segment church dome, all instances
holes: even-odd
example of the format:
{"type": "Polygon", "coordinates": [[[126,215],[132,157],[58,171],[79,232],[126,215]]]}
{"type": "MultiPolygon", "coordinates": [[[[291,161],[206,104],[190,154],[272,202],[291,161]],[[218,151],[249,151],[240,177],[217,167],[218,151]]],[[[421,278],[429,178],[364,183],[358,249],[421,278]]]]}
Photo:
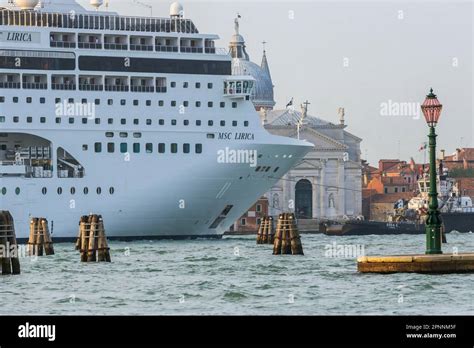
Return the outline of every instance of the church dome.
{"type": "Polygon", "coordinates": [[[235,32],[229,44],[229,53],[232,58],[232,75],[251,75],[255,80],[255,85],[252,97],[252,100],[256,109],[259,110],[263,108],[268,109],[272,109],[275,105],[273,88],[274,88],[267,60],[265,50],[263,54],[262,62],[260,66],[250,60],[248,53],[246,51],[245,41],[243,37],[239,32],[239,25],[238,18],[235,19],[235,32]]]}

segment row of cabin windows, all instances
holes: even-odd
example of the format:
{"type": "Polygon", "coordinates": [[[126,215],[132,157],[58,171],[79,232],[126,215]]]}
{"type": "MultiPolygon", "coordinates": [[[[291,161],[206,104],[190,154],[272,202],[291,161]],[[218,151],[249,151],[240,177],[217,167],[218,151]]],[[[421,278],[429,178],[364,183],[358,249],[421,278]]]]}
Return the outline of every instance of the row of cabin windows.
{"type": "MultiPolygon", "coordinates": [[[[75,187],[71,187],[69,191],[71,195],[73,195],[77,192],[75,187]]],[[[14,191],[17,196],[21,193],[21,189],[17,186],[14,191]]],[[[2,195],[6,195],[7,193],[7,189],[6,187],[2,187],[1,191],[2,195]]],[[[57,190],[57,194],[60,195],[64,192],[62,187],[58,187],[57,190]]],[[[109,190],[109,195],[113,195],[115,191],[114,187],[110,187],[109,190]]],[[[99,196],[102,192],[102,191],[101,187],[96,187],[96,192],[99,196]]],[[[84,186],[83,191],[84,195],[89,193],[89,188],[84,186]]],[[[43,187],[41,191],[43,195],[47,195],[47,188],[43,187]]]]}
{"type": "MultiPolygon", "coordinates": [[[[200,82],[196,82],[195,84],[195,88],[198,89],[202,88],[201,87],[201,83],[200,82]]],[[[169,83],[171,88],[175,88],[177,84],[175,84],[177,83],[173,81],[169,83]]],[[[189,83],[187,82],[183,82],[182,86],[183,88],[187,88],[189,87],[189,83]]],[[[213,83],[207,83],[207,87],[208,89],[212,89],[213,87],[213,83]]]]}
{"type": "MultiPolygon", "coordinates": [[[[160,143],[155,147],[153,143],[145,143],[145,152],[148,153],[158,152],[159,153],[166,153],[166,143],[160,143]]],[[[128,153],[128,143],[123,142],[119,144],[119,149],[120,153],[128,153]]],[[[187,143],[183,143],[181,148],[182,153],[191,153],[191,144],[187,143]]],[[[115,153],[115,143],[110,142],[106,144],[106,151],[109,153],[115,153]]],[[[133,153],[141,153],[141,143],[132,143],[132,149],[133,153]]],[[[94,145],[94,150],[97,154],[102,152],[102,143],[97,141],[94,145]]],[[[178,153],[178,147],[179,147],[177,143],[170,143],[170,153],[178,153]]],[[[194,144],[194,153],[198,154],[202,154],[202,144],[194,144]]],[[[82,147],[84,152],[88,150],[88,145],[84,144],[82,147]]]]}
{"type": "MultiPolygon", "coordinates": [[[[269,172],[271,168],[270,166],[257,166],[255,170],[257,172],[269,172]]],[[[276,167],[273,171],[273,172],[277,172],[279,169],[279,167],[276,167]]]]}
{"type": "MultiPolygon", "coordinates": [[[[68,117],[68,124],[74,124],[76,119],[75,117],[68,117]]],[[[26,123],[33,123],[33,117],[27,115],[26,119],[26,123]]],[[[121,117],[120,121],[120,125],[127,125],[127,119],[121,117]]],[[[89,118],[83,117],[85,118],[81,118],[81,124],[88,124],[89,118]]],[[[17,124],[20,120],[20,116],[13,116],[13,122],[17,124]]],[[[145,121],[146,125],[153,125],[153,119],[146,119],[145,121]]],[[[171,125],[175,126],[179,123],[176,119],[171,119],[170,122],[171,125]]],[[[55,117],[55,123],[60,124],[62,121],[62,117],[55,117]]],[[[134,125],[140,125],[140,120],[136,118],[132,120],[134,125]]],[[[101,124],[101,118],[93,118],[95,124],[101,124]]],[[[158,119],[158,125],[165,125],[165,119],[158,119]]],[[[227,125],[225,120],[220,120],[219,125],[223,127],[227,125]]],[[[0,123],[4,123],[6,120],[6,116],[0,116],[0,123]]],[[[40,123],[46,123],[46,117],[39,117],[40,123]]],[[[108,118],[107,121],[108,124],[114,124],[114,118],[108,118]]],[[[202,124],[201,120],[195,120],[195,126],[201,126],[202,124]]],[[[186,119],[183,121],[183,125],[186,126],[190,125],[190,121],[186,119]]],[[[238,127],[238,121],[235,120],[231,123],[233,127],[238,127]]],[[[209,120],[207,121],[208,126],[213,126],[215,121],[209,120]]],[[[248,127],[249,123],[247,120],[243,122],[244,127],[248,127]]]]}
{"type": "MultiPolygon", "coordinates": [[[[185,107],[189,107],[190,104],[189,101],[184,101],[179,106],[185,107]]],[[[127,105],[127,99],[120,99],[120,105],[123,106],[127,105]]],[[[132,100],[133,106],[140,106],[140,100],[132,100]]],[[[214,101],[208,101],[206,105],[210,108],[214,107],[214,101]]],[[[226,108],[226,103],[222,101],[218,103],[220,108],[226,108]]],[[[55,98],[55,103],[59,104],[63,103],[63,99],[59,98],[55,98]]],[[[114,99],[107,99],[107,105],[114,105],[114,99]]],[[[164,107],[164,100],[158,100],[158,107],[164,107]]],[[[40,96],[39,101],[42,105],[46,103],[46,99],[40,96]]],[[[175,107],[177,106],[177,101],[173,100],[170,102],[170,106],[175,107]]],[[[19,97],[13,97],[12,99],[13,103],[19,103],[19,97]]],[[[74,104],[74,98],[68,98],[66,103],[74,104]]],[[[100,105],[102,99],[95,99],[94,102],[95,105],[100,105]]],[[[146,100],[145,103],[146,106],[152,106],[152,100],[146,100]]],[[[195,101],[195,107],[201,107],[202,103],[201,101],[195,101]]],[[[26,103],[32,103],[32,97],[26,97],[26,103]]],[[[5,103],[5,97],[1,95],[0,99],[0,103],[5,103]]],[[[87,104],[88,100],[84,98],[80,100],[82,104],[87,104]]],[[[232,108],[237,108],[237,102],[232,102],[231,104],[232,108]]]]}

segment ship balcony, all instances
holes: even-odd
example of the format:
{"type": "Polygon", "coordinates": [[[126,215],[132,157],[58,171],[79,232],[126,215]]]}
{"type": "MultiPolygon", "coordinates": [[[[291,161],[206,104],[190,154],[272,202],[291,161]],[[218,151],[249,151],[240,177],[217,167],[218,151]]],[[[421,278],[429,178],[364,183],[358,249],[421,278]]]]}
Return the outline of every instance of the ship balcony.
{"type": "Polygon", "coordinates": [[[105,76],[105,90],[107,91],[120,92],[128,92],[129,90],[128,81],[128,77],[122,76],[105,76]]]}
{"type": "Polygon", "coordinates": [[[105,49],[118,50],[128,50],[127,37],[128,36],[120,35],[104,35],[104,47],[105,49]]]}
{"type": "Polygon", "coordinates": [[[154,47],[153,46],[153,37],[143,36],[130,36],[130,50],[139,51],[153,51],[154,47]]]}
{"type": "Polygon", "coordinates": [[[0,74],[0,88],[6,88],[17,89],[21,88],[21,85],[20,74],[0,74]]]}
{"type": "Polygon", "coordinates": [[[156,37],[155,40],[155,51],[160,52],[178,52],[179,48],[178,45],[178,39],[176,38],[164,37],[156,37]]]}
{"type": "Polygon", "coordinates": [[[140,77],[131,77],[131,91],[136,92],[154,92],[154,79],[152,78],[140,77]]]}
{"type": "Polygon", "coordinates": [[[51,86],[53,90],[75,90],[76,88],[76,79],[75,75],[52,75],[51,80],[51,86]]]}
{"type": "Polygon", "coordinates": [[[91,49],[102,49],[102,38],[101,34],[79,34],[78,39],[78,48],[91,49]]]}
{"type": "Polygon", "coordinates": [[[67,33],[52,32],[50,35],[50,47],[65,48],[75,48],[76,46],[75,38],[75,34],[67,33]]]}
{"type": "Polygon", "coordinates": [[[203,53],[204,50],[203,45],[203,41],[199,39],[194,39],[182,38],[180,41],[180,52],[183,53],[203,53]]]}
{"type": "Polygon", "coordinates": [[[231,78],[227,78],[224,82],[224,90],[223,92],[225,97],[233,98],[238,99],[240,98],[249,99],[253,92],[255,81],[255,79],[249,76],[234,76],[231,78]]]}
{"type": "Polygon", "coordinates": [[[84,75],[80,75],[79,78],[79,90],[88,91],[102,91],[103,89],[102,76],[96,76],[90,75],[88,76],[84,75]]]}
{"type": "Polygon", "coordinates": [[[205,39],[204,44],[204,53],[211,54],[215,54],[216,52],[215,44],[214,40],[205,39]]]}
{"type": "Polygon", "coordinates": [[[166,93],[167,91],[167,83],[166,78],[162,77],[157,77],[156,80],[155,85],[157,94],[158,93],[166,93]]]}
{"type": "Polygon", "coordinates": [[[47,75],[27,74],[23,74],[22,79],[22,87],[25,89],[47,89],[48,84],[47,81],[47,75]]]}

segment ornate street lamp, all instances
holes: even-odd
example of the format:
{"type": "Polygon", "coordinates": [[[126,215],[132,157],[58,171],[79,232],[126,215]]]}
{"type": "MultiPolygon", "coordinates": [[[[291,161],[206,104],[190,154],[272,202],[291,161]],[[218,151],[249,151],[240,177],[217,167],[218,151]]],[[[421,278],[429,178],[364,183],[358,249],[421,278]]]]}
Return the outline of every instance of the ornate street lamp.
{"type": "Polygon", "coordinates": [[[441,113],[442,107],[432,89],[431,89],[421,107],[423,113],[427,123],[430,128],[429,138],[430,160],[430,178],[429,201],[429,208],[425,226],[426,232],[426,254],[442,254],[441,245],[442,245],[441,230],[442,221],[438,207],[438,202],[436,166],[436,136],[435,129],[441,113]]]}

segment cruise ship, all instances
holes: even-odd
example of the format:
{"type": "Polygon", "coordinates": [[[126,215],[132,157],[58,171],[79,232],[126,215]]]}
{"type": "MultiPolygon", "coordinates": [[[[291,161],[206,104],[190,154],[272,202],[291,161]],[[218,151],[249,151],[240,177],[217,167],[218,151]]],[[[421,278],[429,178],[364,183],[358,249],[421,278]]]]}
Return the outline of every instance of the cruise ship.
{"type": "Polygon", "coordinates": [[[185,18],[182,6],[178,3],[171,4],[169,17],[133,17],[110,12],[101,0],[91,0],[89,9],[71,0],[5,0],[0,10],[0,210],[9,210],[14,218],[17,238],[27,239],[31,217],[46,217],[55,241],[70,240],[76,237],[79,217],[93,213],[103,215],[108,237],[121,239],[218,237],[314,146],[308,142],[269,134],[264,128],[252,102],[256,79],[249,75],[231,75],[232,58],[227,50],[215,47],[217,35],[200,33],[192,20],[185,18]]]}

